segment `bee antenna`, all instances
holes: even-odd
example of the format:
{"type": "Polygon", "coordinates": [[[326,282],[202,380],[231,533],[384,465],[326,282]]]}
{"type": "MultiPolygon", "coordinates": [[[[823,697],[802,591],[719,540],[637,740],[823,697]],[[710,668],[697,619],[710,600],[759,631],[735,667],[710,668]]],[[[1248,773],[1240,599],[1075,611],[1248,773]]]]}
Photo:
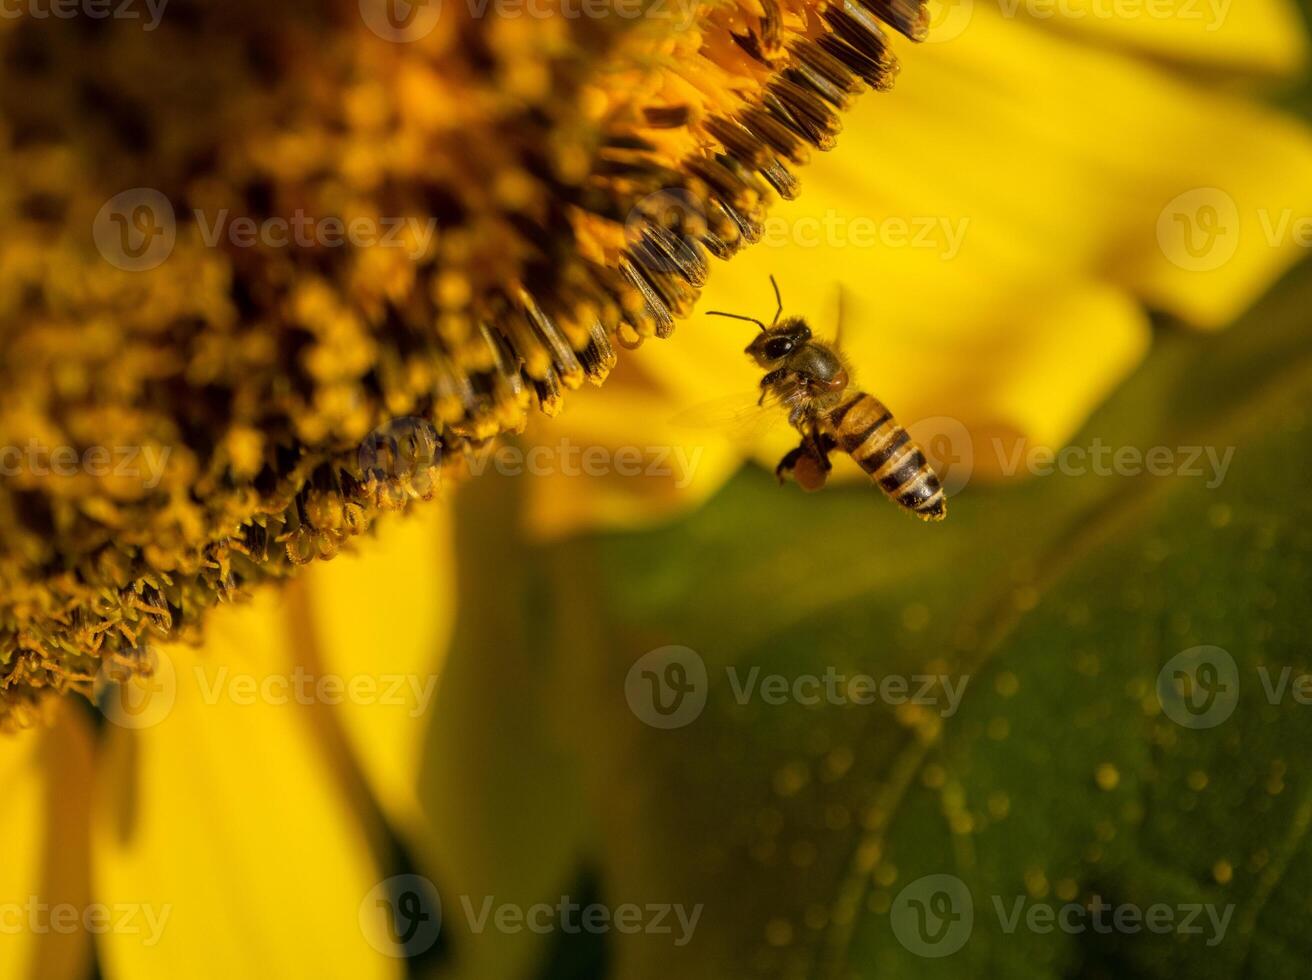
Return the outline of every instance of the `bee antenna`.
{"type": "Polygon", "coordinates": [[[780,291],[774,276],[772,273],[769,277],[771,283],[777,300],[777,308],[773,323],[777,323],[782,311],[782,301],[780,291]]]}
{"type": "Polygon", "coordinates": [[[756,324],[765,333],[768,329],[760,320],[754,318],[726,312],[716,311],[705,311],[707,315],[711,315],[742,320],[756,324]]]}

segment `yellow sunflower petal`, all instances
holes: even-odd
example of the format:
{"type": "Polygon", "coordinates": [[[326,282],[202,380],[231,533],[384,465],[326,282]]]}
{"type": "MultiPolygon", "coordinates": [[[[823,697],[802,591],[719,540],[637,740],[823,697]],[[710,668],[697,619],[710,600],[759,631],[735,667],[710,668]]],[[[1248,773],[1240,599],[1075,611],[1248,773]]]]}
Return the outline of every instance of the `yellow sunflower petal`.
{"type": "Polygon", "coordinates": [[[74,703],[60,705],[58,719],[50,729],[30,731],[0,740],[0,786],[4,786],[3,851],[0,855],[0,977],[81,980],[90,971],[93,937],[113,925],[113,910],[91,902],[87,866],[90,804],[91,740],[88,727],[74,703]]]}
{"type": "Polygon", "coordinates": [[[353,807],[325,735],[323,708],[295,676],[289,648],[299,640],[289,625],[296,621],[286,596],[265,590],[253,603],[219,609],[211,619],[206,647],[201,653],[176,646],[161,650],[152,693],[127,713],[111,699],[105,756],[98,771],[93,850],[95,893],[106,900],[141,902],[153,914],[153,930],[145,936],[110,935],[102,948],[105,973],[109,978],[277,976],[388,978],[400,976],[399,961],[371,947],[382,912],[366,899],[383,877],[373,858],[366,824],[353,807]]]}
{"type": "MultiPolygon", "coordinates": [[[[524,519],[531,534],[538,539],[557,538],[583,529],[639,527],[657,523],[696,506],[713,494],[741,463],[742,448],[720,430],[678,424],[669,391],[652,382],[637,382],[638,369],[627,369],[624,380],[617,379],[614,397],[578,397],[560,419],[532,425],[524,445],[508,446],[488,458],[491,467],[512,476],[521,475],[529,482],[524,519]]],[[[653,349],[673,346],[664,343],[650,345],[653,349]]]]}
{"type": "MultiPolygon", "coordinates": [[[[1303,126],[1249,101],[1198,83],[1135,54],[1136,50],[1230,67],[1286,68],[1302,59],[1306,38],[1286,4],[1272,0],[1229,9],[1212,45],[1200,48],[1186,19],[1012,17],[992,3],[960,1],[938,12],[938,31],[952,41],[909,50],[895,99],[864,99],[847,118],[839,146],[804,170],[802,197],[775,207],[759,244],[714,270],[697,310],[719,309],[769,319],[775,307],[767,276],[778,275],[787,312],[806,315],[822,334],[833,334],[838,284],[848,293],[845,343],[861,383],[889,402],[907,424],[925,420],[919,434],[947,433],[980,473],[1007,471],[1007,447],[1019,438],[1060,445],[1144,354],[1151,334],[1144,306],[1162,308],[1202,327],[1228,323],[1306,251],[1300,237],[1311,237],[1312,140],[1303,126]],[[1087,43],[1098,30],[1124,47],[1087,43]]],[[[753,330],[749,324],[697,315],[668,342],[645,346],[637,370],[617,377],[602,395],[579,398],[538,440],[579,439],[610,447],[652,441],[723,447],[684,496],[689,504],[711,493],[730,470],[735,451],[771,463],[796,440],[785,426],[764,437],[695,435],[670,429],[669,420],[696,406],[755,388],[760,374],[741,353],[753,330]]],[[[555,478],[535,481],[531,509],[537,529],[622,524],[643,507],[642,484],[555,478]]]]}
{"type": "Polygon", "coordinates": [[[1104,43],[1121,45],[1149,56],[1187,62],[1215,69],[1288,75],[1303,67],[1307,59],[1307,40],[1297,6],[1287,0],[1058,0],[934,0],[929,43],[952,43],[972,29],[978,11],[1002,13],[1005,18],[1080,35],[1104,43]]]}
{"type": "Polygon", "coordinates": [[[307,569],[305,593],[312,611],[316,642],[327,672],[365,685],[362,697],[345,699],[337,710],[356,756],[378,802],[396,827],[403,828],[412,840],[422,841],[426,826],[417,791],[426,734],[456,612],[450,513],[446,504],[436,501],[380,523],[376,536],[360,541],[353,552],[307,569]]]}
{"type": "MultiPolygon", "coordinates": [[[[858,107],[838,149],[809,168],[804,196],[777,209],[762,243],[713,276],[701,305],[769,318],[775,308],[766,275],[778,274],[787,310],[809,316],[822,333],[834,331],[834,293],[841,282],[849,293],[846,345],[862,381],[909,419],[929,414],[957,418],[975,432],[1003,424],[1042,442],[1061,442],[1142,354],[1148,340],[1141,299],[1206,325],[1229,321],[1300,255],[1295,243],[1272,249],[1252,220],[1229,261],[1204,270],[1189,269],[1158,231],[1172,198],[1190,186],[1221,186],[1253,212],[1312,214],[1312,141],[1301,127],[1246,102],[1182,82],[1160,69],[977,11],[975,29],[956,44],[927,48],[904,74],[897,99],[858,107]]],[[[731,346],[750,340],[751,325],[697,317],[668,355],[688,363],[723,362],[731,346]]],[[[749,384],[755,372],[740,353],[724,371],[749,384]]]]}
{"type": "MultiPolygon", "coordinates": [[[[929,47],[882,111],[860,106],[839,159],[864,160],[873,177],[867,213],[968,218],[971,226],[961,254],[968,264],[982,252],[1022,271],[1057,268],[1122,282],[1147,301],[1203,326],[1226,324],[1308,249],[1299,234],[1312,210],[1312,141],[1305,126],[1250,101],[1198,84],[1146,61],[1000,17],[984,10],[957,43],[929,47]],[[862,158],[848,152],[863,132],[878,134],[862,158]]],[[[814,167],[805,202],[817,208],[816,174],[824,181],[830,158],[814,167]]],[[[952,262],[945,274],[962,275],[959,262],[952,262]]]]}

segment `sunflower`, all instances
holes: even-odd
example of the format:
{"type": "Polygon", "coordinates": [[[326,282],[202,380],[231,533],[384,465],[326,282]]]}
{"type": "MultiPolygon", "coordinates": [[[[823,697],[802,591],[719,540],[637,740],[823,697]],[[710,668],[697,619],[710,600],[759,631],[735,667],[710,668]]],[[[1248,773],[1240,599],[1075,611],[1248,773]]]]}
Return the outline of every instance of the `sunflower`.
{"type": "MultiPolygon", "coordinates": [[[[497,574],[515,575],[512,527],[464,522],[440,499],[373,526],[375,514],[432,495],[450,469],[465,471],[464,501],[506,492],[468,470],[509,466],[486,437],[528,425],[511,460],[543,460],[503,515],[545,538],[660,519],[708,498],[749,457],[773,463],[781,441],[689,432],[675,422],[686,407],[754,386],[741,332],[695,316],[695,308],[770,313],[769,274],[779,277],[789,308],[831,318],[835,282],[851,296],[845,346],[879,396],[967,450],[998,435],[1058,446],[1146,353],[1156,310],[1200,329],[1220,327],[1251,302],[1299,255],[1296,243],[1218,236],[1201,260],[1172,235],[1227,198],[1244,214],[1312,211],[1312,142],[1303,128],[1245,97],[1254,79],[1300,70],[1305,44],[1293,11],[1275,1],[1248,5],[1215,28],[1183,18],[1052,20],[971,3],[944,6],[892,98],[853,100],[857,78],[883,88],[893,65],[863,7],[701,6],[680,30],[599,32],[594,24],[497,24],[485,32],[412,22],[401,39],[305,4],[222,17],[200,6],[171,27],[172,55],[125,30],[106,55],[84,37],[32,21],[3,29],[10,69],[46,79],[47,102],[4,89],[5,212],[20,218],[0,249],[0,311],[15,325],[6,378],[20,394],[6,431],[42,433],[43,444],[179,447],[154,496],[102,482],[17,488],[7,498],[5,696],[38,726],[0,742],[0,772],[9,803],[8,857],[0,865],[0,975],[56,977],[173,975],[402,976],[406,968],[398,877],[467,882],[498,861],[491,844],[556,814],[520,812],[492,772],[517,743],[470,745],[460,724],[485,708],[530,705],[517,672],[534,641],[492,613],[474,617],[480,642],[507,670],[492,692],[445,668],[454,629],[496,598],[459,591],[451,548],[463,534],[497,574]],[[100,163],[203,213],[441,216],[460,231],[399,254],[209,250],[196,223],[179,222],[166,276],[104,268],[80,238],[109,198],[92,175],[100,163]],[[242,602],[210,606],[346,543],[348,552],[242,602]],[[612,367],[616,345],[669,334],[677,314],[695,321],[612,367]],[[793,177],[807,145],[829,147],[844,107],[842,145],[793,177]],[[99,707],[35,695],[70,686],[93,690],[99,707]],[[706,255],[759,241],[708,277],[706,255]],[[604,390],[561,398],[562,390],[610,373],[604,390]],[[97,72],[114,83],[98,105],[84,81],[97,72]],[[100,269],[91,283],[55,274],[61,267],[100,269]],[[771,193],[797,199],[765,211],[771,193]],[[527,421],[532,405],[560,414],[527,421]]],[[[468,976],[523,975],[533,946],[476,944],[456,968],[468,976]]],[[[568,868],[525,864],[515,888],[546,897],[568,868]]],[[[924,33],[919,9],[890,1],[869,8],[910,36],[924,33]]],[[[970,471],[992,476],[990,458],[970,456],[970,471]]]]}
{"type": "MultiPolygon", "coordinates": [[[[1117,384],[1141,362],[1162,325],[1213,331],[1230,323],[1306,252],[1282,216],[1309,214],[1311,146],[1305,127],[1242,94],[1303,69],[1308,53],[1297,10],[1279,2],[1232,10],[1219,26],[1201,16],[1078,17],[1006,16],[1009,7],[965,1],[933,7],[936,26],[890,100],[862,100],[849,114],[840,151],[817,158],[804,174],[806,193],[771,212],[760,243],[715,272],[698,307],[769,317],[775,307],[768,276],[778,277],[788,312],[806,314],[821,334],[834,335],[839,284],[848,294],[845,344],[860,382],[889,404],[945,468],[954,493],[969,479],[1006,479],[1016,450],[1058,449],[1117,384]],[[1201,260],[1189,254],[1182,220],[1205,219],[1220,208],[1229,231],[1209,240],[1198,226],[1201,260]]],[[[745,455],[771,468],[790,445],[787,426],[749,429],[747,436],[689,428],[687,411],[752,390],[759,379],[742,350],[751,337],[737,325],[698,316],[699,323],[623,366],[607,397],[579,401],[565,420],[578,443],[620,447],[639,443],[626,420],[637,415],[653,426],[643,444],[671,447],[663,479],[577,479],[558,471],[530,482],[527,505],[533,528],[547,539],[599,523],[622,528],[658,520],[709,497],[745,455]],[[628,408],[613,408],[622,386],[628,408]]],[[[540,425],[531,430],[559,450],[558,427],[540,425]]],[[[838,466],[839,478],[864,479],[855,466],[838,466]]]]}
{"type": "Polygon", "coordinates": [[[48,17],[6,18],[0,39],[7,68],[0,164],[10,176],[0,205],[13,226],[0,256],[8,402],[0,428],[18,452],[0,509],[0,721],[11,727],[29,721],[43,691],[86,686],[102,668],[123,675],[147,669],[149,639],[193,636],[210,605],[337,549],[384,512],[433,495],[442,473],[491,436],[522,428],[531,407],[555,414],[567,389],[604,380],[621,346],[668,334],[689,311],[711,256],[726,258],[757,236],[769,198],[795,194],[794,167],[835,142],[840,113],[864,86],[887,87],[895,68],[888,31],[922,37],[928,15],[918,0],[709,4],[640,3],[578,11],[537,4],[525,15],[371,0],[276,5],[191,3],[146,27],[119,17],[88,33],[48,17]]]}

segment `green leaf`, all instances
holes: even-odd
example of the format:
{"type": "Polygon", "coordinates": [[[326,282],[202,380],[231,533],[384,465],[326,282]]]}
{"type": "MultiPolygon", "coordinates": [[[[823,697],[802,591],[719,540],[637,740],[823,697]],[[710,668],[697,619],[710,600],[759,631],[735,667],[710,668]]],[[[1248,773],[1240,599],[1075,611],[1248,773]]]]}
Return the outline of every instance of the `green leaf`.
{"type": "Polygon", "coordinates": [[[562,894],[575,894],[591,818],[580,802],[578,763],[558,735],[564,703],[553,683],[556,665],[543,648],[539,628],[545,599],[525,562],[517,526],[519,481],[490,476],[479,481],[479,493],[460,496],[457,522],[459,616],[427,738],[421,796],[439,852],[425,857],[442,899],[442,935],[449,947],[448,957],[432,975],[448,980],[509,980],[532,976],[537,965],[551,956],[550,937],[523,926],[510,931],[496,926],[501,909],[523,910],[539,902],[556,903],[562,894]]]}

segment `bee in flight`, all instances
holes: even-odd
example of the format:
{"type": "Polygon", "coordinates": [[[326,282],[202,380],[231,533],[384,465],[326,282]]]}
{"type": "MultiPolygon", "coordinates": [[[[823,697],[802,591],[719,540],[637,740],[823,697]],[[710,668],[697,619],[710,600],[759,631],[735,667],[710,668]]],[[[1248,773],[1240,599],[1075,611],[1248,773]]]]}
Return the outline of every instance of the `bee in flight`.
{"type": "Polygon", "coordinates": [[[836,449],[849,455],[893,501],[923,520],[938,521],[946,516],[946,498],[940,482],[920,448],[882,402],[870,394],[851,388],[849,370],[837,344],[816,339],[803,317],[781,317],[783,304],[774,276],[769,277],[778,303],[774,319],[769,327],[755,318],[713,310],[707,314],[743,320],[756,324],[762,331],[745,350],[766,373],[760,383],[759,405],[769,400],[787,408],[789,422],[801,435],[801,443],[783,457],[775,471],[781,481],[789,474],[806,490],[820,490],[832,468],[828,455],[836,449]]]}

